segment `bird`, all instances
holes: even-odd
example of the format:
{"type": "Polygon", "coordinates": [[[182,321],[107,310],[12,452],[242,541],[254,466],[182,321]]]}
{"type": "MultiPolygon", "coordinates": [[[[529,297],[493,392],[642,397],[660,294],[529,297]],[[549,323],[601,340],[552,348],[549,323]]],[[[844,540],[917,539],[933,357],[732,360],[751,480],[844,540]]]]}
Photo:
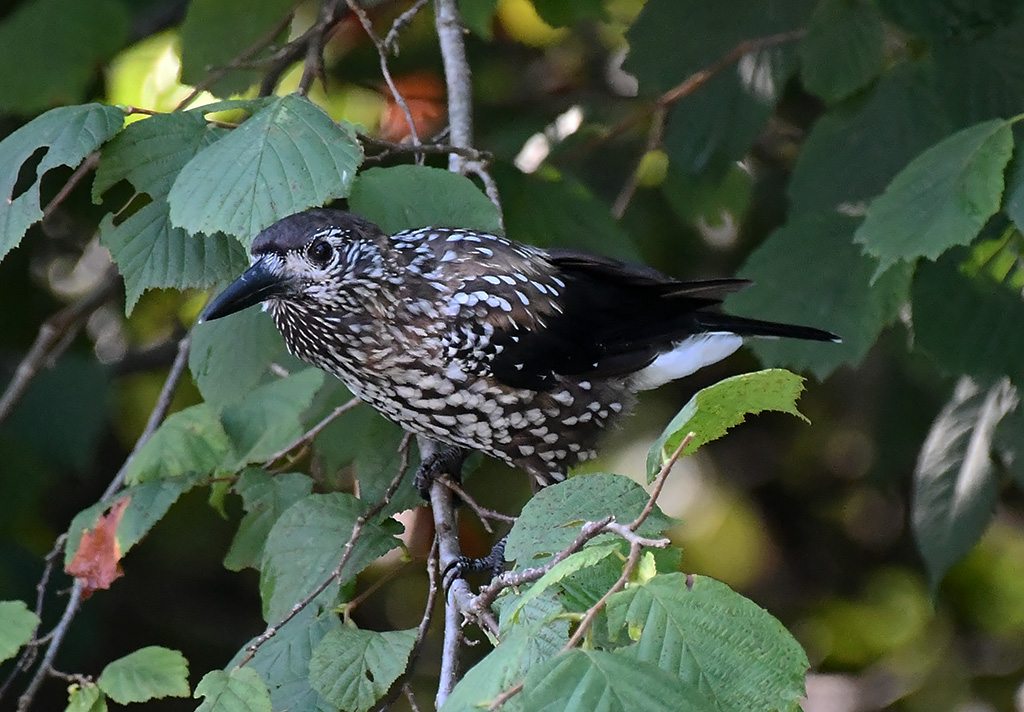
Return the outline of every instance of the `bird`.
{"type": "Polygon", "coordinates": [[[339,378],[352,393],[407,431],[442,445],[417,471],[417,485],[426,497],[430,478],[439,471],[453,473],[468,452],[480,451],[528,474],[534,490],[564,480],[573,466],[594,457],[599,435],[634,407],[637,393],[686,376],[733,354],[747,337],[779,337],[838,343],[837,335],[818,328],[732,316],[721,312],[722,297],[752,284],[738,277],[683,282],[649,267],[575,250],[529,246],[497,233],[454,227],[420,227],[389,235],[373,222],[345,210],[314,208],[285,217],[258,233],[251,245],[252,265],[204,308],[198,321],[209,322],[262,302],[293,355],[339,378]]]}

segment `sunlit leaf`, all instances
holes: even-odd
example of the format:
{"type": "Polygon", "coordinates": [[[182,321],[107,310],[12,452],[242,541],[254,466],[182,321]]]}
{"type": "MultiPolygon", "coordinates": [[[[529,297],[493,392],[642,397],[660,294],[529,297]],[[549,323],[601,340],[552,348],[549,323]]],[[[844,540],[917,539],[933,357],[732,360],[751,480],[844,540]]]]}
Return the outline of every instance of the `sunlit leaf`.
{"type": "Polygon", "coordinates": [[[748,414],[757,414],[767,410],[788,413],[808,422],[796,407],[796,402],[803,389],[803,378],[782,369],[770,369],[728,378],[701,390],[679,411],[650,449],[647,460],[648,477],[651,481],[691,431],[696,434],[683,451],[683,455],[691,453],[703,445],[722,436],[731,428],[743,422],[748,414]]]}

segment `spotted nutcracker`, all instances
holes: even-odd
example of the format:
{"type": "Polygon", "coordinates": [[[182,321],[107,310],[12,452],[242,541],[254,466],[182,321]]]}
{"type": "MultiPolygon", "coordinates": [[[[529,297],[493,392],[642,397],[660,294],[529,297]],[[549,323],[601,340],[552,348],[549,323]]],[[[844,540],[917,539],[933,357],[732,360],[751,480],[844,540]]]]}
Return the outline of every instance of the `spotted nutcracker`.
{"type": "Polygon", "coordinates": [[[573,250],[531,247],[505,237],[468,229],[426,227],[388,235],[366,219],[340,210],[314,209],[284,218],[257,235],[252,245],[253,265],[207,306],[200,319],[209,322],[262,301],[295,356],[340,378],[351,391],[404,429],[447,446],[426,468],[460,461],[466,451],[481,451],[529,474],[536,489],[565,478],[568,468],[591,457],[600,432],[634,405],[636,393],[687,375],[732,354],[747,336],[839,341],[834,334],[814,328],[724,315],[718,310],[723,296],[750,284],[744,279],[680,282],[650,268],[573,250]]]}

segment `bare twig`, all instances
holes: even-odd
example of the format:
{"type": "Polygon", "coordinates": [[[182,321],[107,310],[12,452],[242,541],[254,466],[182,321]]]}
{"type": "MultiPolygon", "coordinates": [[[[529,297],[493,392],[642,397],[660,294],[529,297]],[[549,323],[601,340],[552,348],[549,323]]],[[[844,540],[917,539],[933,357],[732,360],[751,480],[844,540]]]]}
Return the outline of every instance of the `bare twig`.
{"type": "Polygon", "coordinates": [[[508,523],[514,522],[515,518],[497,511],[482,506],[478,503],[456,482],[448,476],[441,476],[441,481],[468,506],[474,511],[483,526],[488,533],[493,533],[493,529],[490,525],[489,521],[500,521],[508,523]]]}
{"type": "Polygon", "coordinates": [[[694,73],[675,86],[601,134],[588,141],[582,142],[566,153],[566,155],[577,151],[590,150],[596,145],[604,142],[627,131],[656,111],[659,107],[666,108],[673,103],[691,94],[713,77],[741,59],[744,55],[800,39],[806,33],[802,28],[791,31],[739,42],[736,46],[711,65],[694,73]]]}
{"type": "Polygon", "coordinates": [[[683,439],[672,455],[664,464],[655,478],[648,500],[644,508],[635,520],[627,526],[632,531],[636,531],[651,514],[672,468],[679,459],[686,448],[697,435],[693,432],[689,432],[683,439]]]}
{"type": "Polygon", "coordinates": [[[298,86],[298,92],[303,95],[307,94],[316,78],[324,79],[324,49],[326,38],[338,5],[338,0],[322,0],[318,14],[318,20],[314,28],[314,32],[310,37],[306,47],[304,68],[298,86]]]}
{"type": "Polygon", "coordinates": [[[396,103],[405,116],[409,129],[413,145],[419,145],[421,141],[418,135],[413,116],[404,98],[399,91],[391,75],[388,65],[388,48],[376,33],[366,12],[357,4],[356,0],[346,0],[348,7],[358,18],[367,34],[377,49],[382,74],[396,103]]]}
{"type": "Polygon", "coordinates": [[[67,604],[59,622],[50,634],[50,642],[40,664],[26,689],[19,699],[17,708],[18,712],[25,712],[31,704],[40,686],[52,669],[52,664],[69,627],[77,612],[81,602],[82,591],[84,586],[82,580],[76,578],[67,604]]]}
{"type": "Polygon", "coordinates": [[[294,9],[286,14],[278,23],[267,32],[225,65],[211,70],[202,81],[195,85],[190,93],[175,107],[174,111],[180,111],[188,107],[203,92],[231,71],[243,68],[245,64],[260,51],[268,47],[280,33],[284,31],[292,21],[294,14],[294,9]]]}
{"type": "Polygon", "coordinates": [[[362,402],[359,398],[353,397],[335,409],[318,423],[295,440],[268,458],[264,464],[264,468],[269,469],[276,462],[283,459],[292,452],[300,448],[304,449],[326,427],[340,416],[352,410],[362,402]]]}
{"type": "Polygon", "coordinates": [[[0,399],[0,423],[7,419],[35,376],[42,369],[51,367],[90,316],[108,300],[116,290],[120,282],[116,269],[111,267],[92,290],[81,298],[65,307],[44,321],[31,348],[19,364],[12,378],[0,399]]]}
{"type": "Polygon", "coordinates": [[[88,172],[94,168],[99,162],[100,155],[99,151],[95,151],[85,158],[85,160],[80,164],[55,196],[49,202],[45,207],[43,211],[43,220],[47,219],[60,204],[64,201],[74,188],[78,185],[88,172]]]}
{"type": "Polygon", "coordinates": [[[654,110],[645,148],[634,169],[629,175],[612,206],[611,213],[617,220],[622,218],[639,185],[640,177],[640,169],[643,159],[646,155],[660,147],[663,138],[666,113],[665,106],[658,104],[654,110]]]}
{"type": "Polygon", "coordinates": [[[411,7],[403,12],[393,21],[392,25],[387,34],[383,39],[382,44],[386,51],[394,51],[397,57],[399,50],[397,42],[399,32],[412,22],[412,20],[429,0],[417,0],[411,7]]]}
{"type": "Polygon", "coordinates": [[[366,157],[366,161],[381,160],[396,154],[457,154],[474,161],[491,161],[492,155],[488,152],[480,151],[470,147],[460,147],[449,144],[423,143],[416,145],[387,141],[360,133],[356,135],[362,143],[375,148],[380,148],[382,152],[366,157]]]}
{"type": "Polygon", "coordinates": [[[238,664],[239,668],[250,662],[260,647],[276,635],[280,629],[307,607],[334,582],[340,579],[342,572],[354,553],[355,546],[366,524],[380,513],[390,502],[405,475],[408,468],[407,450],[403,455],[399,470],[381,499],[356,519],[350,536],[342,548],[341,557],[337,566],[312,592],[297,603],[291,609],[281,620],[270,626],[246,648],[246,654],[238,664]]]}

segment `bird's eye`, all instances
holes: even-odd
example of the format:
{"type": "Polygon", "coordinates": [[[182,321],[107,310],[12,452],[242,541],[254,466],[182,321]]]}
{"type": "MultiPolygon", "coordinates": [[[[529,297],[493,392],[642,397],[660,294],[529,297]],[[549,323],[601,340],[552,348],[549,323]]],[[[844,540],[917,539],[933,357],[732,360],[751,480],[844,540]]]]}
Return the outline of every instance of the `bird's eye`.
{"type": "Polygon", "coordinates": [[[333,256],[333,248],[326,240],[317,240],[310,245],[307,249],[307,256],[313,263],[323,267],[330,261],[333,256]]]}

